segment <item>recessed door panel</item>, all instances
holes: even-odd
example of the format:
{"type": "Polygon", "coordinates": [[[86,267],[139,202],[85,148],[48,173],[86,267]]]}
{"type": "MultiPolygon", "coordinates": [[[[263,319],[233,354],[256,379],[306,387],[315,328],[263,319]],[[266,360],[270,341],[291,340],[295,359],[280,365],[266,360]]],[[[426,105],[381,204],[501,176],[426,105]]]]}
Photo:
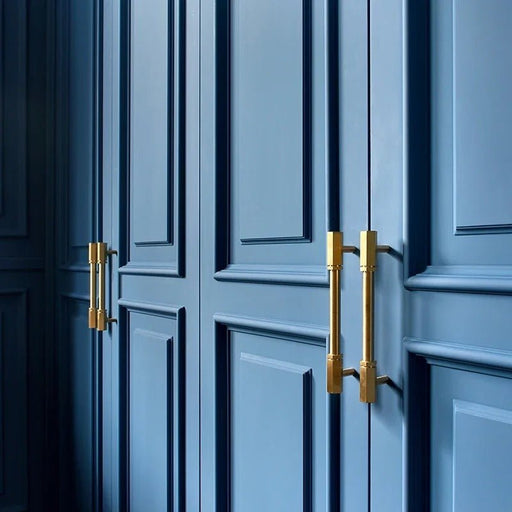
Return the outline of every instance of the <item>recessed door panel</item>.
{"type": "Polygon", "coordinates": [[[432,453],[432,507],[441,512],[456,510],[476,511],[489,506],[505,511],[509,503],[509,482],[512,475],[512,467],[506,455],[512,441],[512,412],[507,398],[510,393],[511,379],[493,375],[489,368],[484,374],[443,367],[432,367],[432,435],[431,442],[434,449],[432,453]]]}
{"type": "Polygon", "coordinates": [[[183,220],[180,213],[183,203],[182,191],[183,141],[183,123],[184,95],[180,60],[184,50],[184,33],[180,16],[179,2],[171,0],[155,0],[149,3],[130,2],[126,46],[127,69],[126,84],[127,101],[126,118],[128,124],[126,164],[129,168],[129,173],[123,187],[126,192],[127,203],[122,205],[126,212],[128,255],[124,272],[137,273],[159,273],[163,275],[181,275],[180,254],[182,247],[183,220]]]}
{"type": "Polygon", "coordinates": [[[512,21],[512,6],[500,0],[485,2],[479,0],[461,1],[457,0],[452,2],[432,1],[431,6],[432,33],[431,40],[432,152],[433,192],[432,223],[434,239],[432,263],[438,275],[454,274],[470,288],[472,276],[479,275],[488,278],[501,269],[502,285],[510,289],[510,263],[512,254],[511,233],[512,212],[507,192],[511,185],[510,177],[511,155],[505,128],[512,114],[508,97],[512,75],[509,26],[512,21]],[[503,265],[499,270],[490,266],[503,265]]]}
{"type": "Polygon", "coordinates": [[[314,152],[313,146],[320,147],[324,138],[323,115],[325,96],[323,69],[325,46],[319,34],[315,37],[313,30],[314,17],[311,0],[288,0],[284,2],[256,1],[227,1],[219,4],[217,21],[218,43],[215,47],[218,84],[214,99],[218,122],[217,130],[216,191],[216,279],[223,280],[266,282],[273,281],[324,284],[326,278],[323,270],[325,225],[322,202],[314,199],[313,193],[322,195],[326,185],[325,173],[312,171],[324,167],[325,157],[322,151],[314,152]],[[314,83],[318,87],[317,94],[313,94],[314,83]]]}
{"type": "MultiPolygon", "coordinates": [[[[232,509],[279,511],[290,506],[294,510],[311,510],[316,507],[325,508],[325,503],[321,489],[325,481],[326,412],[327,402],[324,392],[325,370],[325,340],[309,337],[312,333],[304,333],[307,337],[300,339],[290,334],[290,326],[284,326],[283,331],[265,332],[265,322],[253,324],[253,329],[248,321],[242,328],[233,317],[234,324],[218,328],[217,349],[220,363],[227,355],[229,382],[218,388],[219,415],[226,411],[230,417],[224,419],[229,427],[229,438],[226,444],[220,444],[218,457],[229,459],[228,473],[232,509]]],[[[266,328],[277,328],[267,323],[266,328]]]]}
{"type": "Polygon", "coordinates": [[[179,448],[179,434],[180,397],[183,390],[183,384],[178,378],[183,375],[178,348],[185,340],[178,340],[176,315],[159,316],[150,311],[133,310],[128,313],[129,336],[128,341],[128,405],[129,417],[127,426],[128,446],[128,478],[130,511],[155,510],[166,510],[178,507],[177,485],[180,479],[179,448]]]}
{"type": "Polygon", "coordinates": [[[311,176],[310,162],[308,158],[309,147],[305,147],[304,142],[308,143],[311,129],[309,116],[310,100],[310,55],[308,50],[311,38],[307,10],[308,0],[277,3],[268,0],[260,1],[231,2],[231,54],[230,65],[231,87],[231,167],[235,185],[238,189],[237,202],[233,212],[238,225],[240,240],[244,243],[297,240],[309,237],[304,224],[308,217],[304,209],[305,188],[311,176]],[[282,200],[287,197],[286,209],[282,200]],[[274,186],[268,187],[270,181],[274,186]]]}

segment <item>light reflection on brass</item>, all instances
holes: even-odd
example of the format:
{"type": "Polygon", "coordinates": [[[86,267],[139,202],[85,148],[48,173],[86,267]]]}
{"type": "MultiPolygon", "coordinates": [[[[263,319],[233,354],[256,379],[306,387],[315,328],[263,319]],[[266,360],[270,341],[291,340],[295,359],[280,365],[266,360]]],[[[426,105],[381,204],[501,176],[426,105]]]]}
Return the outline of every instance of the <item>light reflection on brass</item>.
{"type": "Polygon", "coordinates": [[[102,242],[97,244],[97,258],[99,273],[98,271],[99,291],[99,295],[96,322],[98,331],[106,331],[108,323],[117,322],[116,319],[108,317],[106,309],[106,265],[108,255],[117,254],[117,251],[111,251],[107,250],[107,244],[102,242]]]}
{"type": "Polygon", "coordinates": [[[343,392],[343,376],[353,375],[357,372],[352,368],[343,370],[343,355],[340,351],[340,305],[341,273],[343,266],[343,252],[356,252],[356,247],[352,246],[343,246],[343,234],[340,232],[327,232],[327,268],[330,274],[330,292],[329,296],[330,300],[329,343],[329,352],[327,356],[327,392],[333,394],[339,394],[343,392]]]}
{"type": "Polygon", "coordinates": [[[97,250],[97,243],[89,243],[89,251],[90,281],[90,302],[88,318],[88,324],[89,328],[96,328],[96,317],[97,313],[96,304],[96,278],[97,250]]]}
{"type": "Polygon", "coordinates": [[[377,385],[382,384],[389,381],[389,376],[383,376],[377,377],[377,363],[374,359],[374,276],[377,266],[377,252],[389,252],[390,246],[377,246],[377,231],[362,231],[360,235],[360,246],[361,252],[360,265],[360,269],[363,275],[363,338],[362,342],[363,348],[363,358],[360,364],[360,401],[366,403],[374,403],[376,400],[376,395],[377,385]]]}

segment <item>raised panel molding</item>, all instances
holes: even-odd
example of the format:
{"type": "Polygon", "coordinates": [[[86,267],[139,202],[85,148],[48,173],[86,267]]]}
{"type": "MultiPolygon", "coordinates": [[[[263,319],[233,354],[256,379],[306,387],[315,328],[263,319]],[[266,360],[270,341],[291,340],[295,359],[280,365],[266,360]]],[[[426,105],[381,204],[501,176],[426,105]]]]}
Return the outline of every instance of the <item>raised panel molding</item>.
{"type": "Polygon", "coordinates": [[[126,7],[125,31],[127,48],[122,91],[122,109],[123,124],[126,128],[122,142],[122,190],[126,198],[123,216],[126,220],[126,250],[122,251],[121,273],[129,274],[184,277],[185,224],[184,220],[185,194],[184,182],[185,162],[185,77],[184,58],[185,54],[184,3],[174,0],[151,0],[155,5],[143,5],[132,0],[126,7]]]}
{"type": "Polygon", "coordinates": [[[27,158],[27,29],[26,0],[15,2],[1,2],[0,7],[0,34],[3,44],[0,59],[0,122],[4,128],[0,144],[0,237],[13,237],[22,238],[28,236],[27,213],[28,209],[27,158]],[[8,53],[5,48],[11,49],[8,53]]]}
{"type": "Polygon", "coordinates": [[[247,317],[243,317],[221,314],[214,314],[214,321],[217,326],[225,326],[230,330],[255,334],[260,334],[272,337],[276,337],[293,341],[317,345],[326,345],[329,334],[328,330],[301,324],[293,324],[281,322],[276,322],[247,317]]]}
{"type": "MultiPolygon", "coordinates": [[[[439,0],[431,4],[429,13],[428,3],[416,5],[408,11],[408,59],[406,63],[407,121],[408,128],[405,132],[408,162],[407,161],[406,236],[404,242],[404,284],[407,289],[440,292],[460,292],[508,295],[512,293],[512,267],[508,264],[462,265],[456,263],[464,257],[460,248],[464,247],[467,254],[474,250],[483,255],[487,249],[486,262],[499,252],[500,242],[495,235],[507,231],[504,226],[496,227],[495,222],[463,220],[459,213],[464,201],[466,210],[478,213],[481,209],[479,201],[463,200],[462,180],[470,194],[480,194],[489,189],[471,179],[477,170],[482,179],[492,182],[487,167],[482,171],[480,166],[468,174],[468,166],[463,165],[460,158],[451,158],[451,151],[462,151],[459,140],[462,119],[457,123],[457,108],[464,108],[469,113],[474,112],[472,103],[461,93],[458,107],[455,96],[461,87],[475,87],[469,82],[460,83],[462,69],[467,68],[465,75],[474,74],[472,49],[466,50],[459,56],[457,51],[469,45],[459,38],[468,36],[461,33],[461,13],[485,12],[486,23],[469,23],[470,30],[485,30],[490,35],[493,31],[488,29],[489,16],[495,16],[498,3],[493,0],[489,5],[481,0],[443,2],[439,0]],[[433,150],[439,143],[434,134],[443,127],[443,159],[433,150]],[[454,264],[434,264],[433,255],[439,253],[440,244],[453,244],[444,249],[442,261],[449,261],[454,264]],[[484,248],[485,238],[453,236],[462,235],[495,234],[492,244],[484,248]],[[451,72],[456,59],[460,79],[452,81],[451,72]],[[433,105],[432,98],[441,91],[444,95],[440,106],[433,105]],[[441,175],[446,196],[437,197],[441,175]],[[446,221],[441,226],[436,217],[442,209],[446,221]],[[441,41],[432,45],[433,29],[441,41]],[[440,159],[445,167],[436,170],[435,164],[440,159]],[[435,11],[440,11],[436,19],[432,20],[435,11]],[[441,44],[446,55],[442,58],[441,44]],[[450,251],[457,251],[455,259],[450,251]],[[432,27],[433,22],[443,26],[432,27]],[[444,117],[437,119],[442,112],[444,117]],[[432,176],[437,171],[439,176],[432,176]]],[[[470,130],[479,130],[478,123],[468,122],[464,125],[470,130]]],[[[509,37],[508,33],[494,34],[487,43],[497,37],[509,37]]],[[[486,102],[487,93],[474,96],[486,102]]],[[[490,65],[500,65],[501,60],[491,59],[490,65]]],[[[478,59],[490,60],[481,56],[483,49],[478,48],[478,59]]],[[[504,247],[508,247],[509,239],[503,238],[504,247]]],[[[498,183],[504,190],[508,190],[505,183],[498,183]]],[[[508,10],[509,6],[505,2],[500,4],[508,10]]],[[[509,52],[508,48],[493,51],[509,52]]],[[[477,82],[485,78],[473,77],[477,82]]]]}
{"type": "Polygon", "coordinates": [[[510,477],[512,477],[512,460],[506,455],[512,452],[512,411],[455,399],[453,405],[453,510],[481,510],[485,509],[506,510],[510,504],[510,477]],[[474,444],[475,439],[480,441],[474,444]],[[470,451],[467,446],[472,446],[470,451]]]}
{"type": "Polygon", "coordinates": [[[218,271],[214,274],[214,278],[221,281],[255,282],[274,283],[298,285],[325,286],[329,285],[328,275],[326,270],[313,265],[309,266],[302,266],[264,265],[234,264],[229,264],[223,269],[218,271]]]}
{"type": "Polygon", "coordinates": [[[136,328],[130,336],[129,363],[129,469],[130,509],[141,510],[147,507],[153,510],[166,510],[169,503],[173,503],[174,453],[173,445],[174,425],[174,398],[173,394],[174,384],[174,339],[167,334],[155,331],[136,328]],[[149,480],[145,477],[151,474],[155,475],[151,479],[155,484],[162,477],[165,481],[164,485],[148,485],[149,480]],[[145,439],[150,431],[152,436],[145,439]]]}
{"type": "Polygon", "coordinates": [[[425,339],[406,337],[404,340],[404,347],[407,352],[417,357],[421,357],[431,365],[433,364],[470,371],[512,378],[512,351],[507,351],[470,346],[443,341],[434,341],[425,339]]]}
{"type": "Polygon", "coordinates": [[[512,119],[512,105],[510,101],[510,86],[512,82],[512,37],[510,31],[512,20],[512,5],[501,0],[453,0],[453,131],[455,179],[454,186],[454,214],[456,234],[510,233],[512,229],[512,204],[509,193],[512,188],[512,149],[507,133],[512,119]]]}
{"type": "MultiPolygon", "coordinates": [[[[123,412],[125,416],[121,429],[121,436],[130,454],[126,461],[124,470],[128,492],[127,497],[127,509],[141,509],[156,503],[156,509],[180,510],[184,509],[185,497],[185,451],[185,308],[121,299],[119,303],[122,315],[127,315],[127,320],[120,325],[127,325],[126,339],[128,340],[124,357],[127,388],[125,392],[123,412]],[[154,469],[151,457],[158,459],[165,443],[165,483],[159,490],[156,482],[148,481],[145,477],[154,469]],[[161,422],[167,422],[166,426],[158,425],[154,420],[150,427],[154,431],[158,430],[157,445],[152,447],[144,441],[147,431],[143,426],[134,424],[135,419],[143,424],[158,416],[161,422]],[[144,415],[137,413],[137,417],[132,416],[135,405],[148,409],[144,415]],[[134,315],[138,315],[142,322],[149,322],[134,328],[132,333],[134,315]],[[164,388],[151,388],[158,378],[165,378],[164,388]],[[151,410],[151,405],[156,399],[160,399],[162,411],[151,410]],[[133,456],[138,456],[137,467],[143,474],[133,474],[133,456]],[[167,332],[168,325],[161,322],[167,320],[176,322],[172,333],[167,332]],[[142,388],[136,389],[132,380],[138,376],[144,377],[139,383],[142,388]],[[151,400],[138,395],[138,391],[151,393],[151,400]],[[131,444],[138,433],[138,448],[131,444]],[[155,372],[153,365],[159,366],[160,372],[155,372]],[[144,369],[145,358],[149,358],[145,363],[152,363],[144,369]],[[165,487],[165,496],[158,493],[165,487]],[[157,320],[151,324],[152,318],[157,320]],[[132,481],[136,477],[138,482],[132,481]]],[[[155,459],[154,464],[162,463],[155,459]]]]}
{"type": "Polygon", "coordinates": [[[512,294],[512,266],[501,265],[497,266],[485,265],[472,266],[466,265],[442,265],[440,266],[428,266],[425,271],[409,277],[405,279],[405,287],[410,290],[440,291],[444,291],[448,292],[453,291],[509,295],[512,294]]]}
{"type": "Polygon", "coordinates": [[[230,247],[234,244],[245,246],[308,243],[312,241],[312,25],[312,5],[310,0],[292,0],[283,3],[250,1],[242,3],[226,0],[217,6],[216,83],[215,109],[216,113],[215,212],[215,280],[327,286],[327,275],[323,266],[290,264],[263,264],[235,261],[230,247]],[[272,20],[264,25],[269,37],[261,39],[250,36],[257,29],[258,20],[272,20]],[[295,117],[291,130],[281,126],[295,117]],[[268,147],[254,145],[262,136],[268,147]],[[296,84],[296,90],[284,90],[291,83],[296,84]],[[240,38],[250,38],[251,44],[244,43],[240,38]],[[285,57],[285,49],[295,52],[285,57]],[[285,141],[278,144],[278,137],[285,141]]]}
{"type": "Polygon", "coordinates": [[[231,114],[226,129],[231,151],[229,166],[230,177],[237,192],[238,201],[234,202],[231,221],[238,219],[241,243],[249,244],[285,243],[310,240],[311,199],[309,190],[311,178],[311,8],[309,0],[290,0],[280,3],[269,0],[252,0],[244,2],[230,2],[229,57],[230,86],[228,100],[231,114]],[[263,33],[267,35],[263,38],[258,36],[263,33]]]}
{"type": "Polygon", "coordinates": [[[133,242],[136,246],[173,245],[173,193],[174,99],[174,37],[173,14],[174,0],[151,0],[143,4],[132,1],[130,5],[131,12],[130,57],[130,165],[131,225],[133,242]]]}
{"type": "Polygon", "coordinates": [[[404,432],[405,460],[405,509],[410,510],[430,510],[431,475],[429,466],[431,454],[430,440],[431,432],[431,366],[437,366],[512,379],[512,351],[503,351],[425,339],[406,337],[403,341],[405,354],[404,379],[404,400],[405,428],[404,432]]]}
{"type": "MultiPolygon", "coordinates": [[[[232,453],[234,442],[240,447],[241,435],[245,430],[244,425],[234,425],[234,408],[238,408],[239,415],[238,420],[251,422],[252,413],[257,415],[258,401],[281,410],[294,404],[293,412],[289,411],[278,425],[279,413],[271,415],[277,420],[268,420],[275,428],[271,432],[288,432],[284,424],[293,416],[293,424],[302,424],[300,439],[287,439],[297,446],[286,453],[294,458],[293,468],[287,474],[302,491],[302,496],[294,495],[293,509],[311,511],[313,496],[312,454],[313,396],[313,371],[311,367],[242,350],[239,356],[234,359],[233,347],[235,342],[233,336],[248,335],[315,346],[323,351],[329,335],[326,330],[305,325],[275,322],[252,318],[221,314],[214,315],[215,333],[216,383],[215,381],[217,469],[216,477],[217,499],[216,505],[219,510],[231,510],[237,498],[232,487],[232,474],[241,475],[240,471],[233,472],[233,466],[253,459],[232,453]],[[244,387],[243,402],[250,394],[250,389],[264,392],[263,386],[265,370],[273,373],[272,379],[282,379],[278,392],[269,390],[268,399],[253,397],[244,404],[231,394],[244,387]],[[236,386],[230,382],[235,378],[241,379],[236,386]]],[[[280,461],[282,467],[291,461],[280,461]]],[[[275,484],[265,483],[275,490],[275,484]]],[[[255,449],[249,445],[244,450],[255,449]]],[[[280,500],[275,494],[271,499],[280,500]]],[[[264,482],[265,475],[259,475],[264,482]]],[[[244,484],[238,480],[237,486],[244,484]]]]}
{"type": "MultiPolygon", "coordinates": [[[[238,364],[238,371],[234,370],[231,399],[232,419],[232,457],[233,473],[240,483],[232,496],[232,506],[235,511],[244,508],[243,503],[256,501],[261,492],[275,500],[276,475],[287,475],[282,481],[280,492],[290,509],[310,511],[313,494],[311,472],[313,467],[312,454],[312,368],[253,354],[242,352],[238,364]],[[273,469],[274,473],[253,475],[251,471],[252,463],[263,456],[266,464],[273,469]],[[302,497],[293,491],[302,488],[302,497]]],[[[277,505],[273,502],[272,510],[277,509],[277,505]]]]}

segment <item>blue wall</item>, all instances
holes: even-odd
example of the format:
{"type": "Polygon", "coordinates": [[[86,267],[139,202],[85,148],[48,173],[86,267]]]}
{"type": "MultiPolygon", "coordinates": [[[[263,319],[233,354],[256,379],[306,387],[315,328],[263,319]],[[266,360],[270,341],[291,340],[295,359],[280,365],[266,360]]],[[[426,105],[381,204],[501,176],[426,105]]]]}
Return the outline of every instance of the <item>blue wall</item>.
{"type": "Polygon", "coordinates": [[[0,0],[0,121],[0,428],[0,510],[42,510],[44,506],[51,507],[51,450],[45,448],[54,432],[49,421],[49,395],[45,395],[45,387],[51,393],[51,329],[50,311],[52,288],[51,262],[53,246],[50,186],[50,160],[51,132],[46,129],[48,100],[46,1],[0,0]]]}

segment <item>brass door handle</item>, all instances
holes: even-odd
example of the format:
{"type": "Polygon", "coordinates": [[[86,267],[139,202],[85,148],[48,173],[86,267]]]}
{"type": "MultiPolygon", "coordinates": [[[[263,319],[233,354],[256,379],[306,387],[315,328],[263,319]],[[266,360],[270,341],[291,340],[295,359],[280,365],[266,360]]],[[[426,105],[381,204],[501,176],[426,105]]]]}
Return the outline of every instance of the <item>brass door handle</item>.
{"type": "Polygon", "coordinates": [[[363,358],[360,363],[360,401],[366,403],[374,403],[376,400],[376,393],[377,385],[385,383],[389,381],[389,377],[385,375],[377,378],[377,363],[374,359],[374,276],[377,266],[377,252],[390,252],[390,246],[377,246],[377,231],[361,231],[360,236],[360,248],[361,252],[360,261],[360,269],[363,275],[363,338],[362,342],[363,346],[363,358]]]}
{"type": "Polygon", "coordinates": [[[356,251],[356,246],[343,246],[343,233],[339,232],[327,232],[327,268],[330,274],[330,317],[329,340],[329,352],[327,355],[327,392],[333,394],[339,394],[343,392],[343,376],[354,375],[356,372],[355,368],[343,369],[343,355],[340,350],[340,295],[341,285],[340,281],[343,264],[343,255],[346,251],[352,253],[356,251]]]}
{"type": "Polygon", "coordinates": [[[96,328],[97,313],[96,302],[96,280],[97,248],[98,243],[89,243],[89,252],[90,282],[90,302],[88,320],[88,324],[89,328],[96,328]]]}
{"type": "Polygon", "coordinates": [[[98,331],[106,331],[108,323],[117,322],[117,319],[108,317],[106,309],[106,265],[108,256],[115,254],[117,254],[117,251],[107,249],[107,243],[100,242],[96,244],[97,246],[98,277],[99,283],[99,289],[98,308],[96,314],[96,327],[98,331]]]}

